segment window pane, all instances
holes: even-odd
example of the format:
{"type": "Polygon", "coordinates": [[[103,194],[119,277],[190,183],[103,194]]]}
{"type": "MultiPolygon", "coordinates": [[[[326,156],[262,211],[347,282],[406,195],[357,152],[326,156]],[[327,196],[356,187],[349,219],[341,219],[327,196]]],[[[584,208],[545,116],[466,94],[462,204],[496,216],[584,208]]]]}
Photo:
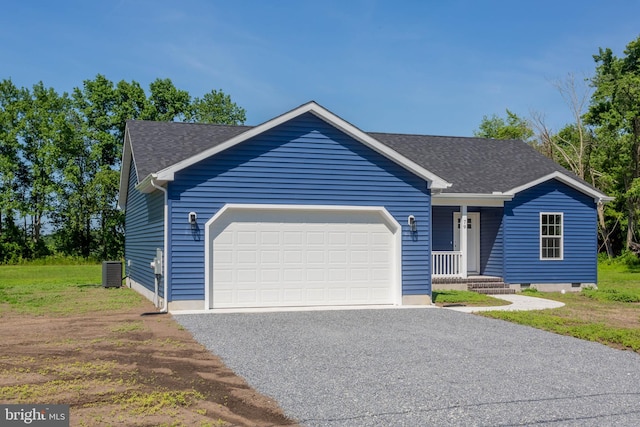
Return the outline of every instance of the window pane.
{"type": "Polygon", "coordinates": [[[544,258],[552,259],[557,258],[561,258],[561,239],[558,237],[542,237],[541,257],[544,258]]]}

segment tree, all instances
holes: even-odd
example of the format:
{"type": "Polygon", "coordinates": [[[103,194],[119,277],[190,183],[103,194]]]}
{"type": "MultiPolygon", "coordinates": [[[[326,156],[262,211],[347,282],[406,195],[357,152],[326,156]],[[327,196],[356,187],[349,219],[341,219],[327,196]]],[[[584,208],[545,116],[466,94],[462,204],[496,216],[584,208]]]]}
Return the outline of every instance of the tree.
{"type": "Polygon", "coordinates": [[[3,80],[0,84],[0,263],[22,257],[24,243],[19,230],[15,223],[14,213],[19,207],[17,202],[20,193],[18,175],[18,170],[24,169],[19,154],[19,147],[18,134],[23,115],[19,105],[24,97],[24,91],[18,88],[9,80],[3,80]]]}
{"type": "Polygon", "coordinates": [[[640,37],[628,44],[621,58],[616,57],[610,49],[600,49],[594,59],[597,65],[595,75],[591,81],[594,91],[588,113],[585,118],[588,123],[594,126],[599,142],[599,158],[605,175],[604,179],[609,182],[618,207],[626,212],[626,231],[625,246],[629,249],[638,249],[637,239],[638,205],[640,196],[640,37]]]}
{"type": "Polygon", "coordinates": [[[478,129],[474,131],[474,136],[478,137],[494,139],[512,139],[521,140],[527,142],[532,142],[534,132],[531,125],[527,120],[520,117],[508,109],[506,111],[507,117],[505,119],[494,114],[490,117],[484,116],[478,129]]]}
{"type": "Polygon", "coordinates": [[[150,84],[150,95],[148,99],[147,107],[144,113],[143,119],[158,121],[183,121],[186,117],[190,109],[191,97],[187,91],[177,89],[174,85],[171,80],[167,79],[157,79],[150,84]]]}
{"type": "Polygon", "coordinates": [[[232,102],[230,96],[225,94],[221,91],[212,90],[201,98],[195,98],[192,102],[188,117],[188,122],[211,123],[233,125],[243,124],[246,119],[246,114],[244,109],[232,102]]]}
{"type": "Polygon", "coordinates": [[[56,197],[58,181],[60,177],[58,171],[60,151],[65,145],[65,131],[67,114],[71,106],[70,99],[66,93],[61,96],[52,88],[47,88],[40,82],[34,85],[31,92],[25,92],[25,96],[21,105],[24,115],[19,131],[20,155],[23,160],[23,166],[18,171],[21,189],[19,209],[26,223],[27,219],[31,221],[29,229],[24,231],[30,236],[28,247],[36,257],[47,252],[42,239],[43,219],[56,210],[56,197]]]}
{"type": "MultiPolygon", "coordinates": [[[[608,191],[608,183],[603,179],[603,173],[597,169],[598,164],[594,164],[594,152],[597,148],[595,133],[585,123],[583,119],[591,91],[587,85],[578,83],[573,74],[568,74],[565,80],[558,80],[554,84],[570,111],[574,119],[573,123],[567,124],[556,133],[547,127],[543,115],[532,111],[532,123],[538,134],[539,143],[538,147],[545,155],[571,171],[580,178],[591,183],[595,187],[608,191]]],[[[607,219],[606,210],[610,210],[609,206],[599,203],[597,208],[600,239],[609,257],[613,257],[614,253],[611,236],[617,225],[617,221],[612,224],[607,219]]]]}
{"type": "Polygon", "coordinates": [[[245,121],[245,112],[221,91],[213,91],[193,100],[187,91],[176,88],[170,79],[156,79],[149,86],[149,97],[139,83],[122,81],[116,85],[99,73],[94,79],[86,80],[69,95],[65,93],[61,95],[41,82],[28,89],[16,87],[10,80],[0,81],[0,262],[46,255],[49,249],[42,236],[43,230],[52,232],[53,249],[66,255],[92,256],[99,259],[118,258],[122,256],[124,215],[117,207],[121,158],[126,120],[133,119],[239,124],[245,121]]]}

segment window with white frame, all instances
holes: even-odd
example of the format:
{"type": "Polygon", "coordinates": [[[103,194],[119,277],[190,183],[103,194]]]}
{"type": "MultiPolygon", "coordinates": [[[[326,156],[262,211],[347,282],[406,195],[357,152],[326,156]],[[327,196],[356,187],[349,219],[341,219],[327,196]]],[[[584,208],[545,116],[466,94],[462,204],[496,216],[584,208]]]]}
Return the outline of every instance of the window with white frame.
{"type": "Polygon", "coordinates": [[[563,213],[540,213],[540,260],[563,260],[563,213]]]}

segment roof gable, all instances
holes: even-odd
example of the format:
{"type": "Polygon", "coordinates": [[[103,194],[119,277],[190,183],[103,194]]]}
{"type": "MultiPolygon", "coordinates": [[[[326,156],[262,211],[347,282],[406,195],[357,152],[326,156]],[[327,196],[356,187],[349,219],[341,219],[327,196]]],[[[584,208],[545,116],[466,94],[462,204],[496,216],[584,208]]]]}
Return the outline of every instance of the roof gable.
{"type": "Polygon", "coordinates": [[[138,182],[159,171],[180,162],[186,158],[192,157],[253,127],[247,126],[236,126],[171,122],[138,121],[130,120],[126,125],[121,169],[120,190],[118,204],[121,208],[126,204],[127,188],[129,176],[130,162],[134,163],[138,182]]]}
{"type": "Polygon", "coordinates": [[[314,102],[310,102],[253,128],[247,128],[242,132],[235,135],[223,142],[212,146],[205,150],[171,165],[156,172],[156,179],[160,182],[173,181],[175,173],[198,162],[265,132],[306,113],[311,113],[350,136],[419,176],[430,182],[432,188],[444,189],[452,185],[423,167],[378,141],[372,137],[314,102]]]}

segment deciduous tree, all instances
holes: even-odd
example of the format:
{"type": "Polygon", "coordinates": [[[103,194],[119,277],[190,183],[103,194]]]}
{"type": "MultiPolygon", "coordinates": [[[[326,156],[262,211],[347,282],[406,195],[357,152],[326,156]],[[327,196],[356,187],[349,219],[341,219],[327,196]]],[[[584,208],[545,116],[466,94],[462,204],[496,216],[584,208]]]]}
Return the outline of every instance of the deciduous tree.
{"type": "Polygon", "coordinates": [[[595,75],[591,81],[594,89],[589,110],[585,118],[589,124],[593,125],[599,141],[599,157],[606,180],[611,183],[611,190],[616,198],[617,206],[625,211],[626,221],[626,233],[625,244],[627,248],[638,250],[638,233],[637,227],[640,196],[640,37],[626,45],[623,58],[615,56],[610,48],[600,50],[594,58],[597,65],[595,75]]]}
{"type": "Polygon", "coordinates": [[[496,139],[512,139],[521,140],[527,142],[532,142],[534,132],[530,123],[525,119],[520,117],[516,114],[507,109],[505,119],[494,114],[490,117],[484,116],[478,129],[474,131],[474,135],[478,137],[496,139]]]}

